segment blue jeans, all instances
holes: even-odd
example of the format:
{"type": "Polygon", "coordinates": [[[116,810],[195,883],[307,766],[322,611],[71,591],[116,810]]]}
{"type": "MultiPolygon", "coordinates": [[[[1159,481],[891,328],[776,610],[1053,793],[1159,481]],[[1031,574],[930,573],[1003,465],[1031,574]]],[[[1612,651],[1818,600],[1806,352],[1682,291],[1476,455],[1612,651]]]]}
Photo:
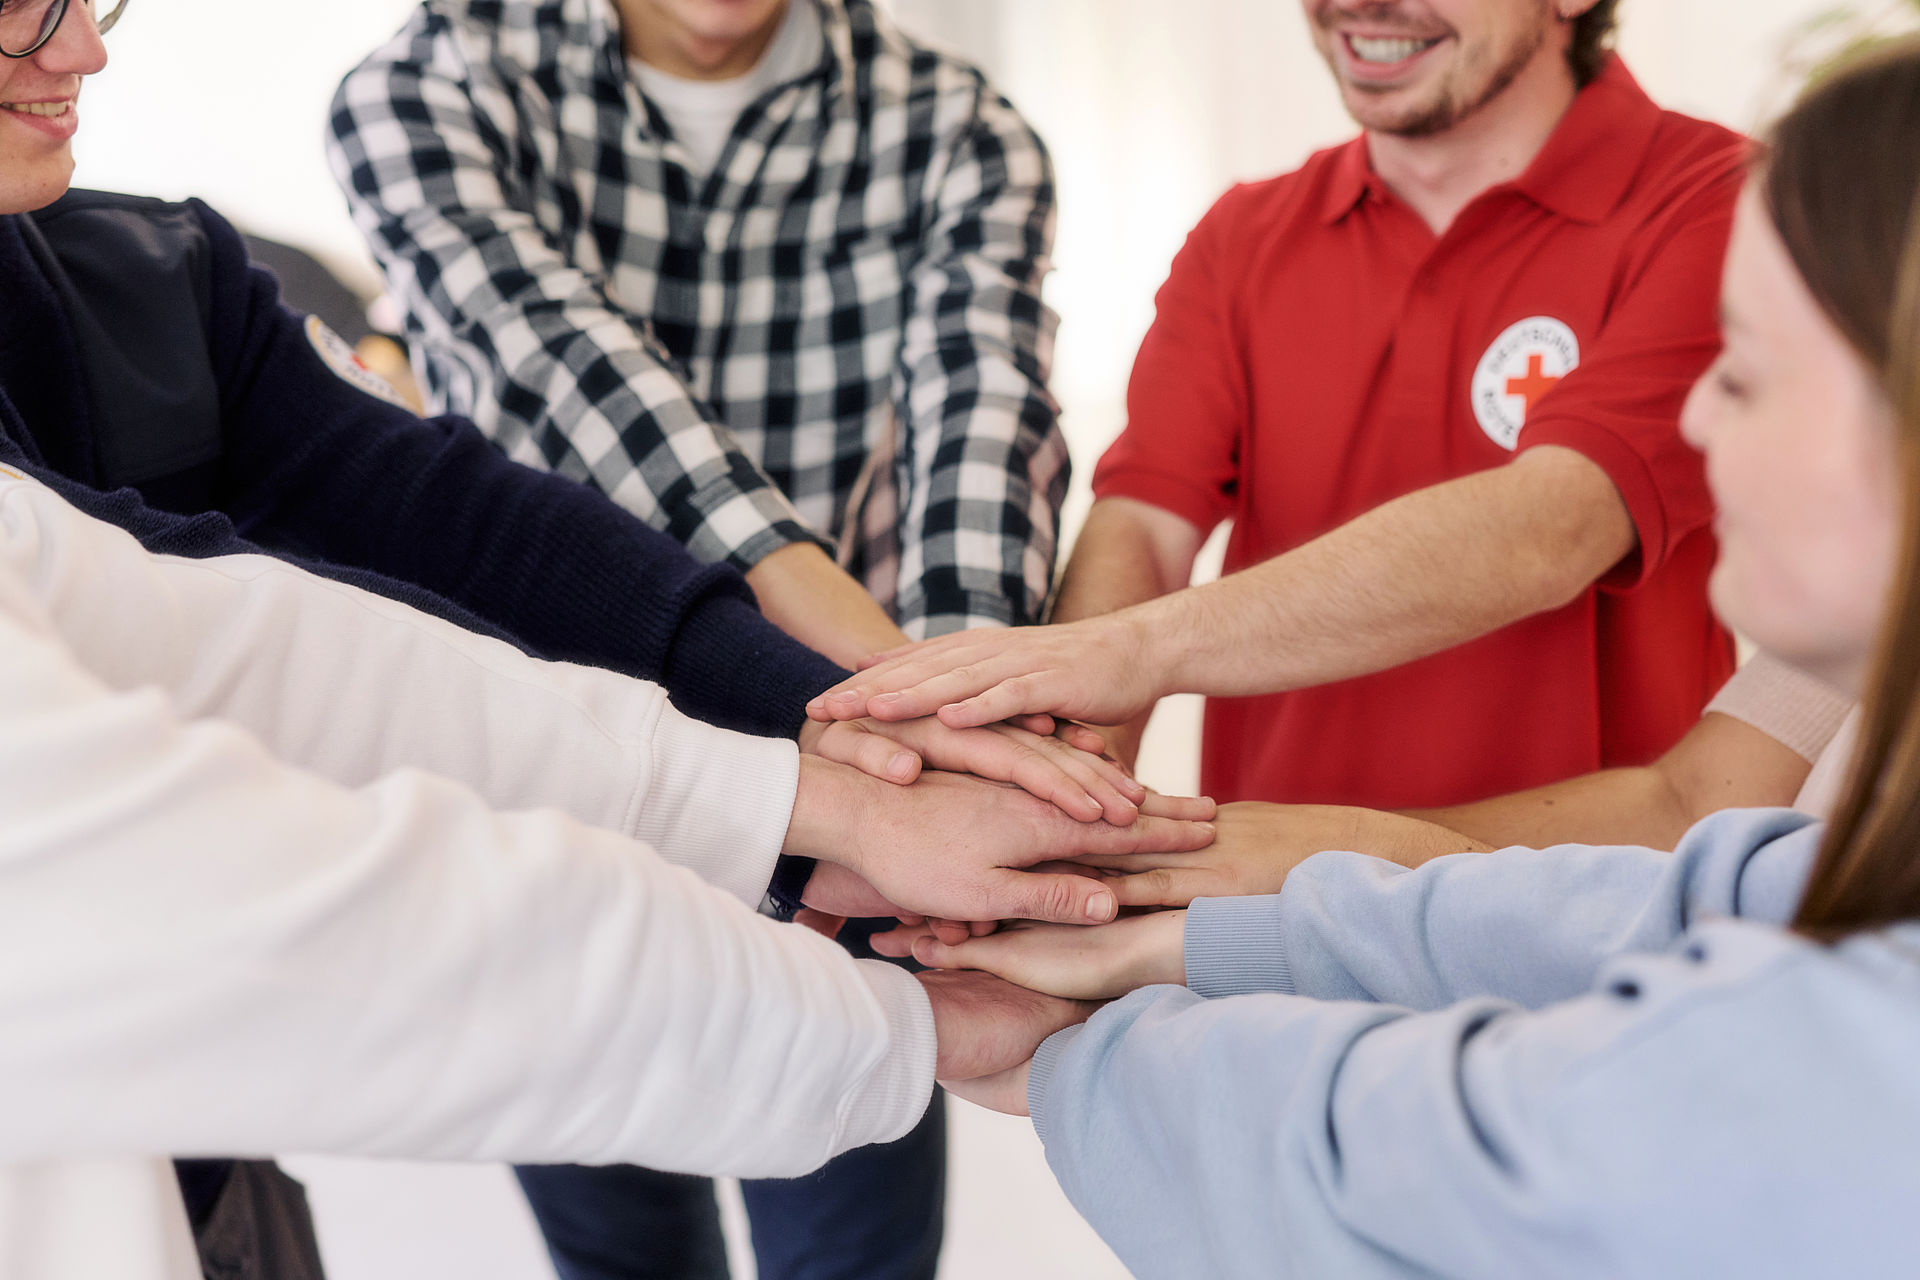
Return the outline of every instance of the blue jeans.
{"type": "MultiPolygon", "coordinates": [[[[932,1280],[943,1238],[946,1142],[944,1097],[937,1090],[927,1116],[910,1134],[895,1143],[851,1151],[804,1178],[742,1183],[760,1280],[932,1280]]],[[[515,1170],[542,1230],[561,1280],[729,1280],[724,1244],[712,1183],[708,1179],[626,1167],[522,1166],[515,1170]]]]}

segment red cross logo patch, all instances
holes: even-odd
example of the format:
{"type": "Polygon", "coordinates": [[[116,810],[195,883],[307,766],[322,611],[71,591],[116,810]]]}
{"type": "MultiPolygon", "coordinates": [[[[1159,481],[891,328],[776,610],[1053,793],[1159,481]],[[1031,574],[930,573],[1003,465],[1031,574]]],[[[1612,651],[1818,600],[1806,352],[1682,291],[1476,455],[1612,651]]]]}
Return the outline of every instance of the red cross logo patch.
{"type": "Polygon", "coordinates": [[[1580,363],[1579,341],[1567,323],[1551,317],[1537,316],[1522,320],[1502,332],[1479,361],[1471,383],[1472,407],[1478,424],[1492,441],[1510,451],[1516,447],[1519,434],[1537,404],[1580,363]]]}

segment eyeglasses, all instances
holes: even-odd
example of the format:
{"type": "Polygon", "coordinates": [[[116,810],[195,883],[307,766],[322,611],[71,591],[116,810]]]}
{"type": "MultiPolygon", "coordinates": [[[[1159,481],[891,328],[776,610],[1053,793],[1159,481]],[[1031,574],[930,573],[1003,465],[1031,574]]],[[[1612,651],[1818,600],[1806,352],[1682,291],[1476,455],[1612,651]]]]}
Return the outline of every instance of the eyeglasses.
{"type": "MultiPolygon", "coordinates": [[[[16,59],[25,58],[36,52],[54,36],[68,9],[70,0],[0,0],[0,55],[16,59]]],[[[112,7],[96,19],[97,30],[103,34],[113,27],[125,10],[128,0],[103,0],[112,7]]],[[[91,7],[97,0],[81,0],[91,7]]]]}

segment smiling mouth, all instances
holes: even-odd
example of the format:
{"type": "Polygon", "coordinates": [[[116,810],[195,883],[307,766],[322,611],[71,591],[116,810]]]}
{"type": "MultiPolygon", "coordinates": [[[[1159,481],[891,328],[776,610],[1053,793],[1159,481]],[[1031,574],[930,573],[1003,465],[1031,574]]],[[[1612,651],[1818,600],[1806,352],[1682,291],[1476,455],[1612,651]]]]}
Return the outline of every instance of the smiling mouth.
{"type": "Polygon", "coordinates": [[[1393,37],[1384,38],[1349,35],[1344,38],[1348,48],[1357,62],[1375,66],[1389,66],[1409,60],[1440,43],[1440,38],[1424,39],[1393,37]]]}
{"type": "Polygon", "coordinates": [[[71,100],[57,102],[21,103],[0,103],[0,108],[10,112],[45,118],[57,118],[65,115],[73,109],[71,100]]]}

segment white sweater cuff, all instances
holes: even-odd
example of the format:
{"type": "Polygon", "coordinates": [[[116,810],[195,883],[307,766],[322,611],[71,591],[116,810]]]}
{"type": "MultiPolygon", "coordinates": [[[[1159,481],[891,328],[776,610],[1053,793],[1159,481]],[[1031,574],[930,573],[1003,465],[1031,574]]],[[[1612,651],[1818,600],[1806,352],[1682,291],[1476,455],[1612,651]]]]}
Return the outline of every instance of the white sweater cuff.
{"type": "Polygon", "coordinates": [[[869,960],[858,962],[858,969],[875,996],[889,1024],[888,1051],[849,1099],[844,1109],[836,1153],[872,1143],[892,1142],[906,1135],[924,1116],[932,1096],[936,1055],[936,1040],[931,1006],[921,985],[902,969],[888,963],[869,960]]]}
{"type": "Polygon", "coordinates": [[[658,851],[671,863],[684,868],[751,907],[758,907],[769,885],[791,820],[798,782],[798,749],[792,741],[751,736],[704,724],[664,704],[653,734],[650,777],[636,790],[626,830],[658,851]]]}

